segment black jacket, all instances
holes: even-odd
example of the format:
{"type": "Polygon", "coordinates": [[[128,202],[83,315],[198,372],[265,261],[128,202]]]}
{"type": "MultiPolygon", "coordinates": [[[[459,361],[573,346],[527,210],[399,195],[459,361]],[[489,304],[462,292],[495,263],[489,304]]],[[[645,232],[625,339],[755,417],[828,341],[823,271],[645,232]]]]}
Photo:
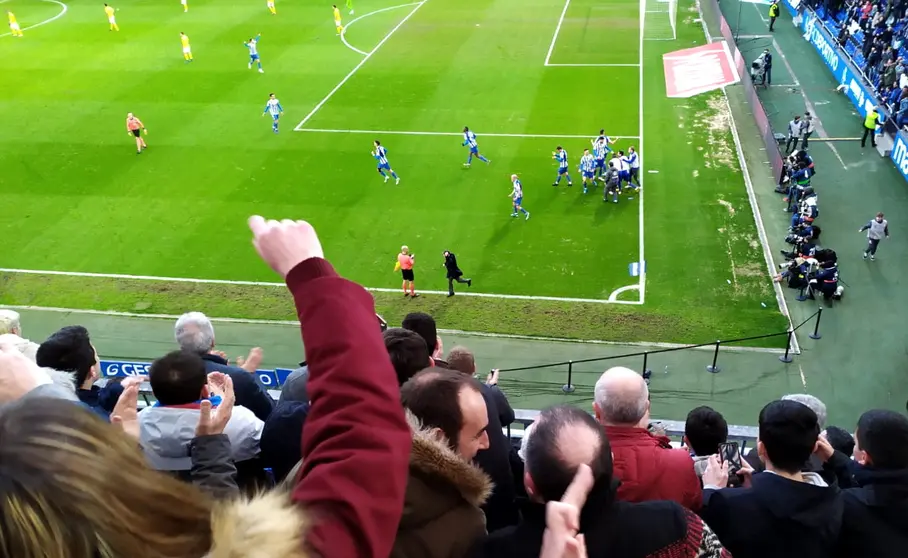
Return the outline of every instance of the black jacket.
{"type": "Polygon", "coordinates": [[[447,278],[457,278],[462,276],[463,272],[459,268],[457,263],[455,254],[450,251],[446,257],[445,255],[445,261],[444,265],[446,269],[447,273],[447,278]]]}
{"type": "Polygon", "coordinates": [[[488,533],[517,523],[518,511],[515,496],[515,482],[510,463],[510,443],[502,431],[500,412],[496,403],[495,388],[482,383],[481,390],[487,407],[489,448],[478,452],[475,458],[476,464],[490,477],[494,484],[493,491],[482,508],[486,516],[486,526],[488,533]]]}
{"type": "Polygon", "coordinates": [[[231,457],[231,447],[229,437],[223,433],[218,435],[200,436],[193,439],[190,445],[190,453],[192,464],[190,475],[192,483],[216,499],[232,499],[240,495],[236,480],[237,471],[231,457]]]}
{"type": "Polygon", "coordinates": [[[699,514],[715,532],[721,542],[735,558],[787,558],[827,558],[834,555],[842,521],[843,506],[841,494],[837,487],[823,486],[794,481],[769,472],[754,474],[752,488],[704,489],[704,505],[699,514]]]}
{"type": "Polygon", "coordinates": [[[224,359],[216,355],[203,353],[202,358],[205,362],[207,373],[219,372],[229,375],[233,383],[236,400],[236,405],[245,407],[253,412],[260,420],[265,421],[271,413],[274,407],[274,401],[264,386],[257,377],[241,368],[228,365],[224,359]]]}
{"type": "MultiPolygon", "coordinates": [[[[612,488],[596,486],[591,493],[581,513],[580,531],[584,534],[588,557],[593,558],[649,558],[670,557],[674,558],[719,557],[722,549],[714,534],[707,529],[701,519],[675,502],[661,501],[634,503],[613,501],[612,488]]],[[[545,526],[545,505],[531,502],[522,508],[523,516],[519,525],[492,533],[477,546],[473,554],[474,558],[537,558],[540,554],[545,526]]]]}
{"type": "Polygon", "coordinates": [[[844,513],[837,556],[844,558],[892,558],[905,556],[908,551],[908,470],[879,470],[868,466],[854,471],[854,479],[860,486],[843,491],[844,513]]]}

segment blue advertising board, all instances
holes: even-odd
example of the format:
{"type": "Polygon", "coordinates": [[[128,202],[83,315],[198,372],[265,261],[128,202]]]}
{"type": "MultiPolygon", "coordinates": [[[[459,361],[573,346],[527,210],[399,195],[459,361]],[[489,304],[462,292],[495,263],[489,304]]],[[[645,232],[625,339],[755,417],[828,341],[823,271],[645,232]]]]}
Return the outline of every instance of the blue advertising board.
{"type": "Polygon", "coordinates": [[[856,68],[848,59],[835,40],[824,27],[813,11],[804,11],[802,15],[801,28],[804,33],[804,37],[812,44],[839,84],[844,87],[844,92],[855,107],[862,120],[871,108],[878,105],[871,86],[867,84],[856,68]]]}
{"type": "MultiPolygon", "coordinates": [[[[103,360],[100,362],[101,368],[101,377],[106,378],[138,376],[147,376],[151,363],[143,362],[121,361],[113,361],[103,360]]],[[[278,368],[273,370],[264,369],[255,371],[256,376],[266,388],[276,388],[280,386],[285,382],[287,377],[293,370],[291,369],[278,368]]]]}
{"type": "Polygon", "coordinates": [[[908,134],[901,130],[896,137],[890,156],[896,167],[906,181],[908,179],[908,134]]]}

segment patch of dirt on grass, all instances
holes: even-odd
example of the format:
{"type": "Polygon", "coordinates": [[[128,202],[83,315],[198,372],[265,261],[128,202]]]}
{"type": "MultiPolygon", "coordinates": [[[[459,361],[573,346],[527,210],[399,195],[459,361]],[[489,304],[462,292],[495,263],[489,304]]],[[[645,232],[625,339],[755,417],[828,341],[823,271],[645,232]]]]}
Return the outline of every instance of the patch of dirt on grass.
{"type": "Polygon", "coordinates": [[[731,115],[728,105],[721,94],[715,94],[706,101],[706,107],[696,112],[693,119],[694,123],[692,127],[697,138],[705,141],[705,145],[697,148],[705,153],[705,168],[725,168],[738,169],[738,164],[732,144],[731,133],[731,115]]]}
{"type": "Polygon", "coordinates": [[[722,199],[718,199],[717,202],[725,207],[728,211],[730,216],[734,216],[735,214],[735,209],[730,202],[727,201],[722,199]]]}

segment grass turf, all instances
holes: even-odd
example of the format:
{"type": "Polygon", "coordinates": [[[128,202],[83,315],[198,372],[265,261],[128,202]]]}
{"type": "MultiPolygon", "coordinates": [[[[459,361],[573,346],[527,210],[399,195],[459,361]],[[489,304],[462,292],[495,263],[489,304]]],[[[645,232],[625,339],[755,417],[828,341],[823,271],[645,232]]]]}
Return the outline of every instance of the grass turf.
{"type": "MultiPolygon", "coordinates": [[[[305,123],[310,129],[458,132],[469,124],[492,163],[460,168],[467,155],[458,136],[293,132],[293,128],[364,59],[336,38],[329,5],[278,3],[278,16],[270,16],[263,1],[191,1],[186,15],[178,3],[116,2],[120,33],[110,32],[100,6],[75,4],[58,20],[30,29],[60,12],[60,5],[44,0],[10,0],[2,6],[17,13],[25,38],[0,37],[0,71],[14,78],[0,92],[0,228],[9,239],[0,249],[3,267],[238,280],[275,280],[253,253],[244,221],[249,214],[310,219],[319,231],[328,256],[345,276],[372,287],[397,287],[392,258],[403,243],[416,253],[419,288],[445,290],[441,250],[452,250],[480,293],[600,299],[639,280],[628,275],[628,264],[639,259],[641,197],[603,205],[600,192],[582,196],[575,166],[587,138],[494,137],[487,134],[593,136],[601,126],[622,139],[616,148],[638,145],[644,158],[646,294],[644,306],[437,296],[408,301],[398,294],[376,293],[378,309],[393,321],[412,309],[430,310],[448,328],[594,339],[696,342],[783,330],[786,322],[775,307],[731,135],[729,116],[721,93],[666,100],[660,55],[704,40],[690,2],[680,2],[676,41],[643,41],[643,128],[641,132],[639,67],[543,67],[543,62],[564,5],[560,0],[481,0],[473,3],[427,0],[305,123]],[[382,184],[369,153],[373,139],[381,139],[402,182],[382,184]],[[557,143],[570,152],[574,188],[550,186],[556,171],[550,155],[557,143]],[[149,127],[149,150],[137,157],[123,122],[131,110],[149,127]],[[509,218],[510,173],[521,173],[530,220],[509,218]],[[279,136],[260,113],[269,92],[275,92],[286,109],[279,136]],[[259,31],[265,75],[247,69],[243,41],[259,31]],[[183,64],[178,35],[183,30],[191,38],[195,62],[183,64]]],[[[3,274],[0,303],[166,313],[198,308],[217,316],[287,318],[286,300],[271,287],[201,285],[3,274]]],[[[571,0],[550,61],[555,64],[637,64],[639,58],[639,3],[571,0]]],[[[369,52],[416,7],[400,0],[355,1],[358,17],[345,36],[353,47],[369,52]]],[[[647,13],[644,39],[665,37],[668,14],[647,13]]],[[[633,289],[619,298],[636,300],[633,289]]]]}

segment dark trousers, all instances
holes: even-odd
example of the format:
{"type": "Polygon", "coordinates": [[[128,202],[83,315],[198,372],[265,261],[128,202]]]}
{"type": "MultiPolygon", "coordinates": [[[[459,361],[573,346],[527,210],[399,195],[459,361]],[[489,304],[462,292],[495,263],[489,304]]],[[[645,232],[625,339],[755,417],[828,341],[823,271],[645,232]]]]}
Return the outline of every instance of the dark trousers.
{"type": "Polygon", "coordinates": [[[770,31],[774,31],[774,24],[777,18],[778,17],[770,17],[770,22],[769,29],[770,31]]]}
{"type": "Polygon", "coordinates": [[[466,279],[462,277],[448,277],[449,290],[449,294],[454,295],[454,285],[453,287],[455,281],[459,283],[468,283],[471,279],[466,279]]]}
{"type": "Polygon", "coordinates": [[[797,147],[799,139],[797,136],[790,135],[787,140],[785,150],[785,154],[791,153],[792,147],[797,147]]]}
{"type": "Polygon", "coordinates": [[[812,132],[805,132],[803,136],[801,147],[802,150],[807,150],[808,148],[808,143],[809,137],[814,133],[812,132]]]}
{"type": "Polygon", "coordinates": [[[867,248],[865,252],[872,255],[875,255],[878,246],[881,239],[868,239],[868,244],[867,248]]]}
{"type": "Polygon", "coordinates": [[[766,66],[765,69],[764,79],[764,83],[767,85],[771,85],[771,81],[772,67],[770,66],[766,66]]]}
{"type": "Polygon", "coordinates": [[[870,137],[872,147],[876,148],[875,135],[875,129],[869,128],[864,127],[864,132],[861,141],[861,148],[865,147],[868,136],[870,137]]]}

